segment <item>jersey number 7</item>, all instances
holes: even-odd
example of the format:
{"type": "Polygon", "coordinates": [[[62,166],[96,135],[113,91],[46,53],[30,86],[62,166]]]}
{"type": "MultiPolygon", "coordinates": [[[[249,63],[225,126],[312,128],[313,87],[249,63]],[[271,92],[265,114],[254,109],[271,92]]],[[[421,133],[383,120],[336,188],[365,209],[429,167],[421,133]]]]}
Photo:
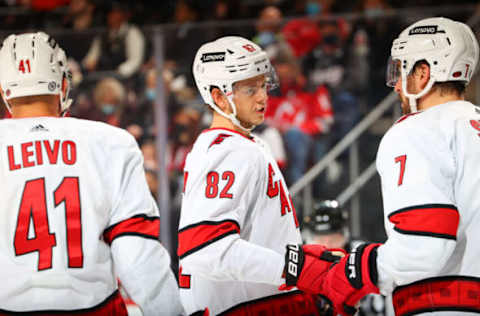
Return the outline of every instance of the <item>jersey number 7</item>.
{"type": "Polygon", "coordinates": [[[402,155],[395,158],[395,163],[400,163],[400,173],[398,181],[398,186],[401,186],[403,182],[403,179],[405,171],[405,167],[406,163],[407,155],[402,155]]]}
{"type": "MultiPolygon", "coordinates": [[[[15,254],[19,256],[38,251],[38,271],[52,268],[52,261],[53,249],[56,245],[56,239],[55,234],[50,232],[48,220],[45,187],[45,178],[39,178],[26,182],[23,192],[18,215],[14,241],[15,254]],[[29,234],[30,227],[33,227],[33,232],[29,234]]],[[[81,209],[79,190],[79,177],[65,177],[61,183],[54,192],[54,202],[56,207],[65,202],[66,227],[67,237],[68,268],[83,268],[83,263],[81,209]]]]}

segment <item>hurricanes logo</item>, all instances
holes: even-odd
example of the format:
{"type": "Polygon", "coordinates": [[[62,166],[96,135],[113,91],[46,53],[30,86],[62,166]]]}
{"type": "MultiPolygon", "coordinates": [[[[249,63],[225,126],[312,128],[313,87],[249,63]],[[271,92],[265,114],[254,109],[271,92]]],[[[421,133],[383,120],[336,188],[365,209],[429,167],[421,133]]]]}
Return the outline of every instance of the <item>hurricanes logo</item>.
{"type": "Polygon", "coordinates": [[[210,145],[209,148],[213,146],[213,145],[217,145],[221,143],[227,138],[232,136],[233,135],[225,134],[221,133],[223,134],[219,134],[210,145]]]}

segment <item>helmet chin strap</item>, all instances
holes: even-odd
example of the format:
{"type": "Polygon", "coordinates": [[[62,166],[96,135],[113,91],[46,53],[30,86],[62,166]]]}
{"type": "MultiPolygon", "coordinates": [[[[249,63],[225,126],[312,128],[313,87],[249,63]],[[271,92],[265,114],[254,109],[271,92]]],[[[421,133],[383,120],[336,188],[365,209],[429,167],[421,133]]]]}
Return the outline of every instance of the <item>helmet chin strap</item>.
{"type": "Polygon", "coordinates": [[[250,133],[256,126],[254,125],[250,128],[246,128],[241,125],[241,123],[236,116],[237,112],[236,110],[236,106],[233,100],[233,95],[231,95],[226,97],[233,110],[233,113],[228,115],[228,117],[232,122],[234,125],[238,127],[242,130],[248,133],[250,133]]]}
{"type": "Polygon", "coordinates": [[[417,100],[425,95],[429,92],[436,80],[433,76],[430,76],[430,78],[427,84],[424,89],[420,92],[416,94],[412,94],[408,93],[407,88],[407,80],[406,76],[402,76],[402,89],[404,94],[408,99],[411,113],[417,112],[418,111],[417,104],[417,100]]]}
{"type": "Polygon", "coordinates": [[[227,96],[227,99],[232,108],[233,112],[234,113],[228,114],[226,113],[219,108],[215,103],[209,104],[217,113],[230,120],[235,126],[239,128],[243,131],[249,133],[256,127],[255,125],[250,128],[246,128],[242,126],[240,121],[237,119],[236,115],[237,113],[235,104],[233,100],[233,96],[227,96]]]}

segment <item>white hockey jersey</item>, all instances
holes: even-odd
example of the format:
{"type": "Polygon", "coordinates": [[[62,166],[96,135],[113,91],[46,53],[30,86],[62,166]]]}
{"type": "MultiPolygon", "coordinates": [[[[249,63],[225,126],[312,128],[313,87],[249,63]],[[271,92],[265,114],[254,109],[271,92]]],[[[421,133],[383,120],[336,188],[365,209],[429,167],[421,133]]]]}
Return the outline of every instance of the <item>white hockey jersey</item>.
{"type": "MultiPolygon", "coordinates": [[[[261,315],[262,308],[269,315],[280,314],[278,301],[284,300],[286,308],[294,300],[306,300],[297,292],[280,292],[277,287],[285,282],[282,276],[285,248],[287,244],[301,244],[301,238],[294,208],[284,180],[276,163],[261,140],[255,137],[247,137],[235,131],[219,128],[207,129],[199,136],[186,160],[184,179],[184,193],[180,219],[178,253],[180,260],[180,295],[184,306],[188,314],[208,309],[211,315],[227,314],[232,315],[261,315]],[[241,310],[248,305],[249,313],[241,310]]],[[[287,314],[296,315],[297,311],[288,308],[287,314]]]]}
{"type": "Polygon", "coordinates": [[[381,177],[386,229],[388,236],[387,242],[378,249],[377,264],[380,290],[384,295],[393,292],[393,300],[397,315],[409,315],[430,312],[441,315],[466,315],[470,312],[480,313],[480,108],[464,101],[453,101],[402,117],[386,134],[381,142],[377,158],[377,168],[381,177]]]}
{"type": "Polygon", "coordinates": [[[125,131],[102,123],[70,118],[39,117],[33,118],[0,120],[0,281],[0,312],[53,311],[70,315],[72,310],[82,310],[77,315],[123,315],[121,298],[118,293],[116,275],[121,280],[127,292],[143,310],[144,315],[174,315],[182,313],[176,282],[169,266],[170,260],[168,254],[158,241],[160,222],[158,210],[146,184],[141,153],[134,139],[125,131]]]}

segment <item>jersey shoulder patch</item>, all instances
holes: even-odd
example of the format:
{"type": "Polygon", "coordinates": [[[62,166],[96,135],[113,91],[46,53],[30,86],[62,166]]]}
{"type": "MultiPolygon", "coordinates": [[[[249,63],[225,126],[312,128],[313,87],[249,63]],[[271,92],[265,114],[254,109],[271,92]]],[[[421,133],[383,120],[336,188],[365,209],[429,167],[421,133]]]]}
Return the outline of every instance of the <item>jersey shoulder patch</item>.
{"type": "Polygon", "coordinates": [[[233,135],[223,133],[219,133],[216,138],[212,141],[208,148],[210,148],[215,145],[221,144],[225,139],[232,136],[233,135]]]}
{"type": "Polygon", "coordinates": [[[395,123],[396,124],[403,122],[403,121],[412,116],[422,113],[423,112],[416,112],[412,113],[406,114],[399,118],[395,123]]]}

